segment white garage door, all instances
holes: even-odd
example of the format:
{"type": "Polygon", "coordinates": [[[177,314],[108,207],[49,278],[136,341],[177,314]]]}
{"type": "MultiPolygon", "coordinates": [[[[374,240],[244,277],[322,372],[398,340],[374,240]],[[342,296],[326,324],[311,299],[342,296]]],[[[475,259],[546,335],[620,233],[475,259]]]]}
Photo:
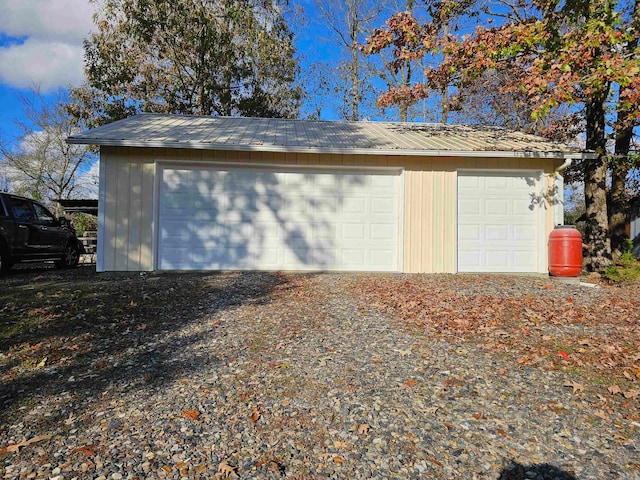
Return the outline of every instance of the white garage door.
{"type": "Polygon", "coordinates": [[[538,174],[474,173],[466,173],[458,172],[458,272],[536,272],[540,270],[538,253],[540,238],[541,208],[539,200],[539,178],[538,174]]]}
{"type": "Polygon", "coordinates": [[[158,270],[213,269],[396,271],[398,267],[400,179],[399,173],[343,172],[316,170],[293,170],[289,171],[249,168],[189,168],[162,168],[159,199],[158,270]]]}

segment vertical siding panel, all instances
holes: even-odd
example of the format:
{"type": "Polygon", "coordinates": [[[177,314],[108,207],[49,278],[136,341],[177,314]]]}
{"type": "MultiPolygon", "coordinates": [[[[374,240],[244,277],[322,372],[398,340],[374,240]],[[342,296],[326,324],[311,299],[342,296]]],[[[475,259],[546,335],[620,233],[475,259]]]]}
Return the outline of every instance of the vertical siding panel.
{"type": "Polygon", "coordinates": [[[457,174],[453,171],[445,173],[445,223],[448,227],[444,239],[444,257],[443,272],[448,273],[456,273],[457,246],[457,174]]]}
{"type": "Polygon", "coordinates": [[[442,187],[442,172],[437,164],[433,166],[438,169],[433,173],[432,178],[433,185],[432,190],[433,194],[431,199],[432,207],[431,211],[432,217],[431,224],[432,228],[429,242],[432,246],[431,257],[431,272],[438,272],[442,271],[443,241],[442,243],[443,229],[447,227],[443,224],[443,197],[444,193],[442,187]]]}
{"type": "Polygon", "coordinates": [[[407,194],[409,203],[411,204],[410,215],[407,220],[409,227],[409,233],[407,250],[409,255],[409,260],[408,271],[412,273],[420,272],[420,259],[419,252],[420,246],[419,229],[420,225],[419,221],[420,217],[420,196],[419,181],[420,172],[415,170],[410,170],[407,172],[409,175],[409,186],[407,194]]]}
{"type": "Polygon", "coordinates": [[[115,256],[115,269],[118,271],[126,271],[128,263],[129,212],[130,210],[130,165],[127,153],[124,149],[118,148],[117,181],[117,198],[115,244],[116,249],[115,256]]]}
{"type": "Polygon", "coordinates": [[[295,153],[287,153],[283,154],[276,154],[278,157],[275,163],[293,164],[297,164],[296,155],[295,153]]]}
{"type": "Polygon", "coordinates": [[[405,172],[405,193],[404,191],[405,205],[404,229],[405,231],[404,244],[405,272],[410,273],[416,272],[415,247],[416,243],[415,232],[415,211],[416,207],[415,200],[415,171],[407,169],[405,172]]]}
{"type": "Polygon", "coordinates": [[[301,165],[308,165],[310,162],[309,158],[309,154],[305,153],[298,153],[296,157],[297,163],[301,165]]]}
{"type": "Polygon", "coordinates": [[[140,264],[142,270],[153,270],[153,263],[152,254],[154,242],[155,225],[154,210],[154,194],[155,172],[156,170],[153,157],[147,157],[142,165],[141,177],[141,207],[142,211],[140,228],[141,230],[141,241],[140,264]]]}
{"type": "Polygon", "coordinates": [[[343,164],[343,160],[342,155],[336,154],[330,154],[329,157],[329,164],[332,165],[341,165],[343,164]]]}
{"type": "Polygon", "coordinates": [[[422,273],[430,273],[432,270],[432,251],[435,246],[431,243],[430,239],[433,229],[433,214],[432,210],[433,206],[432,198],[433,194],[433,172],[422,170],[420,173],[420,194],[419,198],[420,206],[420,213],[417,219],[419,231],[419,271],[422,273]]]}
{"type": "Polygon", "coordinates": [[[132,162],[130,166],[130,196],[128,218],[130,224],[127,241],[128,249],[128,255],[127,270],[134,271],[140,271],[140,265],[141,237],[142,205],[142,166],[139,154],[135,156],[131,156],[132,162]]]}
{"type": "Polygon", "coordinates": [[[405,171],[403,175],[402,202],[402,229],[401,233],[402,237],[402,257],[400,260],[400,271],[405,272],[409,272],[410,261],[409,260],[409,237],[411,233],[411,224],[410,220],[411,214],[411,203],[408,196],[409,190],[409,172],[405,171]]]}
{"type": "Polygon", "coordinates": [[[190,153],[190,160],[196,162],[201,162],[203,159],[203,152],[202,150],[198,150],[192,149],[194,150],[188,150],[190,153]]]}
{"type": "Polygon", "coordinates": [[[105,271],[114,271],[116,263],[115,259],[117,244],[117,230],[116,226],[117,222],[118,178],[118,167],[119,159],[115,148],[107,148],[106,179],[105,210],[104,241],[104,256],[103,263],[105,271]]]}

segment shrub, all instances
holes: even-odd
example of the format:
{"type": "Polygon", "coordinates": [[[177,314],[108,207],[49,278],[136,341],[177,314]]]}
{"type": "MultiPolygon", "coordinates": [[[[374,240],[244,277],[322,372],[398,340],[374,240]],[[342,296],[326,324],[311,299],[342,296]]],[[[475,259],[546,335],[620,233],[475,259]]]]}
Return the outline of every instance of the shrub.
{"type": "Polygon", "coordinates": [[[625,251],[615,264],[605,269],[604,277],[613,282],[620,283],[632,283],[640,280],[640,263],[630,251],[625,251]]]}
{"type": "Polygon", "coordinates": [[[76,231],[76,235],[80,237],[85,235],[86,231],[97,231],[97,217],[89,214],[83,213],[74,213],[72,217],[72,224],[76,231]]]}

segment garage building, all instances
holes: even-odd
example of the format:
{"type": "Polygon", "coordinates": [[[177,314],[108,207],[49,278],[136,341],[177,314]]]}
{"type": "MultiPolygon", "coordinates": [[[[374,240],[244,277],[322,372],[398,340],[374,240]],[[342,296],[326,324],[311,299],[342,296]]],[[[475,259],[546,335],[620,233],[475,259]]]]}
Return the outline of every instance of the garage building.
{"type": "Polygon", "coordinates": [[[380,271],[427,273],[450,272],[547,272],[547,238],[554,225],[562,222],[562,170],[570,161],[587,155],[578,150],[534,136],[490,127],[412,123],[350,122],[141,114],[69,137],[68,143],[100,145],[99,221],[97,271],[209,270],[380,271]]]}

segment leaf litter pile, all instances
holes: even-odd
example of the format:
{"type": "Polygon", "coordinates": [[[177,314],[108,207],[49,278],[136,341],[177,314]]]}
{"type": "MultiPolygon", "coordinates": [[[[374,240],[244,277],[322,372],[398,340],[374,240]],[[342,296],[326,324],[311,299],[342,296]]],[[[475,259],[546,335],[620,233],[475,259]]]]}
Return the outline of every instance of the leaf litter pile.
{"type": "MultiPolygon", "coordinates": [[[[564,372],[595,386],[605,387],[604,393],[618,394],[628,400],[640,397],[640,284],[623,287],[591,288],[564,284],[558,281],[529,278],[473,275],[437,276],[367,279],[357,283],[355,289],[375,306],[392,315],[397,323],[420,330],[432,338],[455,342],[473,343],[487,352],[507,356],[522,365],[564,372]]],[[[637,407],[637,402],[623,402],[624,406],[637,407]]]]}
{"type": "Polygon", "coordinates": [[[640,474],[638,399],[638,287],[592,289],[563,285],[537,277],[364,275],[251,273],[139,275],[103,275],[83,268],[68,272],[39,269],[13,272],[0,280],[0,478],[103,478],[368,478],[563,479],[638,478],[640,474]]]}

